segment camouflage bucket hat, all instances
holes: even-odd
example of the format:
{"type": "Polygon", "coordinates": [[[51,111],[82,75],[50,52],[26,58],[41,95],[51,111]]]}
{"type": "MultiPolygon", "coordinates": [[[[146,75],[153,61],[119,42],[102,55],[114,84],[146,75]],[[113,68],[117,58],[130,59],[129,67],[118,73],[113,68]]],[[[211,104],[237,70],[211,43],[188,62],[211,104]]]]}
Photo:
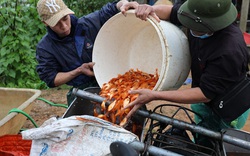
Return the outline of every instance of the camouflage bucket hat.
{"type": "Polygon", "coordinates": [[[179,8],[178,13],[178,18],[182,24],[184,26],[192,30],[202,32],[214,32],[222,29],[228,26],[233,23],[236,19],[237,15],[237,11],[236,8],[231,1],[232,0],[188,0],[179,8]]]}

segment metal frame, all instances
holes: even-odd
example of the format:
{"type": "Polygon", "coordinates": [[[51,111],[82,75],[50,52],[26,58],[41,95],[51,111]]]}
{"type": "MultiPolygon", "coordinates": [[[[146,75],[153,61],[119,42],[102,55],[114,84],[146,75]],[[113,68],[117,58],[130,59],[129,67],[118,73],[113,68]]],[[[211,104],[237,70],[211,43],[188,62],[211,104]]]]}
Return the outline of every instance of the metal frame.
{"type": "MultiPolygon", "coordinates": [[[[178,128],[188,130],[196,133],[201,134],[219,141],[222,142],[228,143],[228,144],[240,147],[244,149],[250,150],[250,134],[248,133],[243,134],[244,139],[238,138],[230,134],[222,132],[216,132],[197,125],[169,117],[155,112],[151,112],[146,110],[137,110],[136,115],[140,116],[146,119],[153,119],[165,124],[171,125],[178,128]]],[[[148,153],[152,155],[179,156],[180,154],[164,149],[159,148],[152,145],[148,145],[144,143],[139,141],[135,141],[129,144],[130,145],[136,150],[142,153],[143,152],[147,151],[148,153]]],[[[92,101],[99,102],[103,100],[103,98],[96,94],[88,93],[88,91],[86,95],[86,92],[79,90],[74,90],[74,95],[87,99],[92,101]]],[[[241,131],[234,131],[236,132],[241,133],[241,131]]],[[[224,156],[226,151],[223,148],[224,151],[224,156]]]]}

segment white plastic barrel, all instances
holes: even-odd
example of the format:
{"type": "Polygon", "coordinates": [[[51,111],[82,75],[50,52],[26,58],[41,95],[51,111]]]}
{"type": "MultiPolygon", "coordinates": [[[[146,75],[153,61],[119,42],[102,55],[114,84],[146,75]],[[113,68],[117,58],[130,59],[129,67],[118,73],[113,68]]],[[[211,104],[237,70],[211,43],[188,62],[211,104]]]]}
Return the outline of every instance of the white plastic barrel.
{"type": "Polygon", "coordinates": [[[144,21],[136,17],[135,18],[134,10],[128,10],[126,17],[123,14],[119,13],[107,21],[98,33],[93,49],[93,62],[95,62],[94,71],[98,83],[101,88],[103,84],[118,76],[118,74],[123,74],[131,69],[137,69],[151,74],[155,74],[157,68],[158,69],[159,79],[153,90],[174,90],[180,88],[188,76],[190,68],[190,57],[187,37],[185,35],[178,27],[166,21],[162,21],[159,23],[152,18],[148,18],[148,20],[144,21]]]}

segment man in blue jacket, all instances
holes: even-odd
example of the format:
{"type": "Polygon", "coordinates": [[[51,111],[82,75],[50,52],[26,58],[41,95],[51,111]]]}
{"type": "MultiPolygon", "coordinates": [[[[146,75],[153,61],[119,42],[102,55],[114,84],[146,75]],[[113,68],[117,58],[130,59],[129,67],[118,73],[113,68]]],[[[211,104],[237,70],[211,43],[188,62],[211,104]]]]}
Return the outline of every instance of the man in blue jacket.
{"type": "MultiPolygon", "coordinates": [[[[65,84],[75,87],[82,88],[93,86],[98,86],[94,76],[93,69],[94,62],[92,62],[92,52],[95,39],[101,27],[107,20],[120,11],[124,12],[130,8],[134,8],[139,4],[136,2],[129,2],[126,0],[122,0],[118,2],[108,3],[98,11],[89,14],[78,19],[74,14],[74,12],[68,8],[62,0],[39,0],[37,4],[37,10],[42,22],[46,25],[47,33],[37,45],[36,53],[36,57],[38,64],[36,69],[41,80],[45,82],[48,87],[56,87],[65,84]]],[[[71,94],[70,90],[67,96],[68,104],[70,104],[74,97],[71,94]]]]}

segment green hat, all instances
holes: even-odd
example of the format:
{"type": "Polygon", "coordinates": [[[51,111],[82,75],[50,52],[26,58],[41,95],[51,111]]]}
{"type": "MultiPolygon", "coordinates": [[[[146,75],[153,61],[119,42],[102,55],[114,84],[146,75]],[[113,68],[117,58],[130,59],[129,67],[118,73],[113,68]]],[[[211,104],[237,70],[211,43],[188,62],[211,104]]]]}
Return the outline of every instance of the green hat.
{"type": "Polygon", "coordinates": [[[222,29],[228,26],[233,23],[236,19],[237,15],[237,11],[236,8],[231,1],[232,0],[188,0],[179,8],[178,13],[178,18],[182,25],[192,30],[202,32],[214,32],[222,29]]]}

